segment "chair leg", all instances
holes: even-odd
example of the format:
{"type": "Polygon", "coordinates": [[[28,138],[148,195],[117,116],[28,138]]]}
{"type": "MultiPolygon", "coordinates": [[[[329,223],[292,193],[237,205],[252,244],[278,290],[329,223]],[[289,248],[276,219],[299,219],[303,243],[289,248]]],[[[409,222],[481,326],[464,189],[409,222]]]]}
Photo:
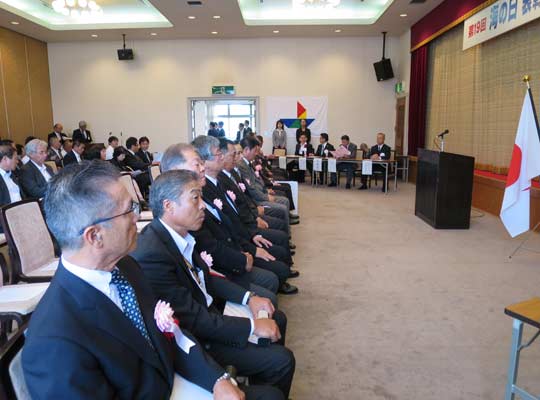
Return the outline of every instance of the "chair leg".
{"type": "Polygon", "coordinates": [[[521,345],[523,329],[523,322],[517,319],[513,319],[513,329],[511,345],[510,356],[507,380],[505,395],[504,400],[515,400],[514,386],[516,383],[518,371],[519,363],[519,348],[521,345]]]}

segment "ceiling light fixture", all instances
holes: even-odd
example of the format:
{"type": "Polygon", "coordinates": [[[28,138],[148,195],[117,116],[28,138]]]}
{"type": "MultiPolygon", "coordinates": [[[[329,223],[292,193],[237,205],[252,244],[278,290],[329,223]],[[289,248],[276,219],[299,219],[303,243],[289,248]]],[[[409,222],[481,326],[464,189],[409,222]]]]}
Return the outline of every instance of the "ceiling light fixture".
{"type": "Polygon", "coordinates": [[[409,15],[405,13],[402,14],[400,14],[400,17],[406,17],[409,15]]]}
{"type": "Polygon", "coordinates": [[[188,16],[188,19],[193,20],[197,18],[194,16],[188,16]]]}
{"type": "Polygon", "coordinates": [[[214,14],[213,19],[219,19],[222,17],[219,15],[215,15],[214,14]]]}
{"type": "Polygon", "coordinates": [[[92,34],[91,37],[96,38],[99,36],[96,34],[92,34]]]}
{"type": "Polygon", "coordinates": [[[216,35],[219,33],[216,31],[212,31],[211,34],[216,35]]]}
{"type": "Polygon", "coordinates": [[[18,25],[21,24],[17,21],[11,21],[11,24],[14,25],[18,25]]]}
{"type": "Polygon", "coordinates": [[[274,30],[273,33],[277,34],[277,33],[281,32],[278,30],[274,30]]]}
{"type": "Polygon", "coordinates": [[[55,0],[52,2],[52,6],[55,11],[65,16],[69,16],[73,18],[85,18],[92,17],[103,14],[103,9],[97,4],[95,0],[55,0]]]}
{"type": "Polygon", "coordinates": [[[341,33],[343,31],[341,29],[337,29],[333,32],[337,33],[341,33]]]}

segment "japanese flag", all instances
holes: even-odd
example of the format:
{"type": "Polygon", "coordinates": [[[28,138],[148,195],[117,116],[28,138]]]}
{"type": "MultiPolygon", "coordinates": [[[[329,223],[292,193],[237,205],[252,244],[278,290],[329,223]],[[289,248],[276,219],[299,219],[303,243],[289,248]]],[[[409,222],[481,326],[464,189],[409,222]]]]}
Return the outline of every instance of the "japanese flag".
{"type": "Polygon", "coordinates": [[[510,235],[514,237],[529,230],[530,220],[530,195],[531,179],[540,175],[540,140],[535,118],[535,112],[529,89],[525,97],[513,150],[500,216],[503,223],[510,235]]]}

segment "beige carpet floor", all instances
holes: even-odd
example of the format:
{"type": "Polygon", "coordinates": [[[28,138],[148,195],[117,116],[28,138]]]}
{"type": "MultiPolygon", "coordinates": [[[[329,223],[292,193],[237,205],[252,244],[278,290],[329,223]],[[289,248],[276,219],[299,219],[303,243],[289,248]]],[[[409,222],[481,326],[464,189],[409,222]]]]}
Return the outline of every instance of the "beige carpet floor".
{"type": "MultiPolygon", "coordinates": [[[[540,294],[540,254],[524,250],[511,259],[507,258],[519,241],[508,236],[498,218],[474,211],[470,230],[435,230],[414,215],[415,186],[400,183],[398,191],[385,196],[378,190],[363,192],[301,186],[300,199],[301,224],[293,228],[293,239],[298,246],[295,262],[302,275],[293,281],[302,291],[296,296],[280,296],[280,307],[289,315],[288,346],[295,352],[297,367],[291,397],[295,400],[328,399],[383,399],[387,400],[434,399],[502,399],[504,394],[512,321],[503,312],[505,306],[540,294]]],[[[533,393],[540,394],[540,340],[523,353],[519,377],[521,384],[533,393]]],[[[540,235],[533,235],[526,247],[540,251],[540,235]]],[[[534,330],[526,328],[524,338],[530,337],[534,330]]]]}

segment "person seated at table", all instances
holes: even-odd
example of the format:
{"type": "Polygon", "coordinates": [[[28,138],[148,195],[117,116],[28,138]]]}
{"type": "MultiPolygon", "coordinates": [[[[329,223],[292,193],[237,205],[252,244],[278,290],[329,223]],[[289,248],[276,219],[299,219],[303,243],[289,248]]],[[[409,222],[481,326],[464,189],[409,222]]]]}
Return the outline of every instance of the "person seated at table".
{"type": "Polygon", "coordinates": [[[139,265],[128,253],[135,248],[137,241],[137,222],[139,208],[119,180],[120,174],[105,161],[85,162],[81,164],[74,163],[61,171],[52,181],[44,202],[47,225],[60,244],[62,255],[55,275],[32,316],[22,352],[22,368],[30,399],[169,399],[173,388],[175,373],[212,393],[215,400],[270,399],[284,399],[277,388],[258,387],[238,388],[224,369],[206,353],[204,348],[185,328],[185,321],[179,321],[178,339],[189,339],[187,346],[181,347],[163,333],[156,320],[157,298],[139,265]]]}
{"type": "MultiPolygon", "coordinates": [[[[339,148],[348,152],[348,155],[345,155],[339,158],[340,160],[352,160],[356,159],[357,153],[357,145],[351,142],[348,135],[343,135],[341,138],[341,144],[339,148]]],[[[339,172],[346,172],[346,189],[350,189],[353,176],[357,166],[355,162],[348,161],[346,162],[337,162],[336,167],[339,172]]],[[[336,174],[332,172],[331,177],[331,182],[328,186],[337,186],[336,174]]]]}
{"type": "MultiPolygon", "coordinates": [[[[301,157],[309,157],[314,155],[313,147],[308,141],[307,134],[301,134],[299,138],[299,143],[297,143],[295,151],[295,155],[301,157]]],[[[289,179],[297,181],[301,183],[305,182],[305,171],[299,170],[299,164],[298,160],[292,160],[287,165],[287,170],[289,179]],[[297,172],[292,171],[296,168],[298,168],[297,172]]],[[[307,166],[308,170],[311,172],[312,167],[312,163],[308,161],[307,166]]]]}
{"type": "MultiPolygon", "coordinates": [[[[315,156],[320,157],[324,157],[328,158],[333,157],[331,152],[335,150],[334,146],[329,142],[329,135],[326,133],[321,133],[319,140],[320,144],[319,144],[315,153],[315,156]]],[[[325,162],[323,165],[323,172],[318,173],[319,177],[317,182],[322,185],[323,183],[323,178],[326,174],[327,169],[327,165],[325,162]]]]}
{"type": "MultiPolygon", "coordinates": [[[[369,158],[374,161],[385,160],[389,160],[391,156],[391,147],[385,144],[385,133],[377,133],[377,144],[372,147],[369,153],[369,158]]],[[[380,165],[373,165],[372,170],[373,174],[376,172],[381,174],[385,177],[385,171],[385,167],[380,165]]],[[[367,190],[367,175],[362,175],[362,184],[359,190],[367,190]]],[[[385,178],[383,177],[383,184],[382,191],[385,192],[387,183],[385,178]]]]}
{"type": "Polygon", "coordinates": [[[64,167],[65,166],[75,163],[81,163],[82,161],[83,154],[85,150],[85,146],[86,146],[84,142],[76,140],[74,140],[73,143],[72,150],[68,153],[66,155],[63,160],[64,167]]]}

